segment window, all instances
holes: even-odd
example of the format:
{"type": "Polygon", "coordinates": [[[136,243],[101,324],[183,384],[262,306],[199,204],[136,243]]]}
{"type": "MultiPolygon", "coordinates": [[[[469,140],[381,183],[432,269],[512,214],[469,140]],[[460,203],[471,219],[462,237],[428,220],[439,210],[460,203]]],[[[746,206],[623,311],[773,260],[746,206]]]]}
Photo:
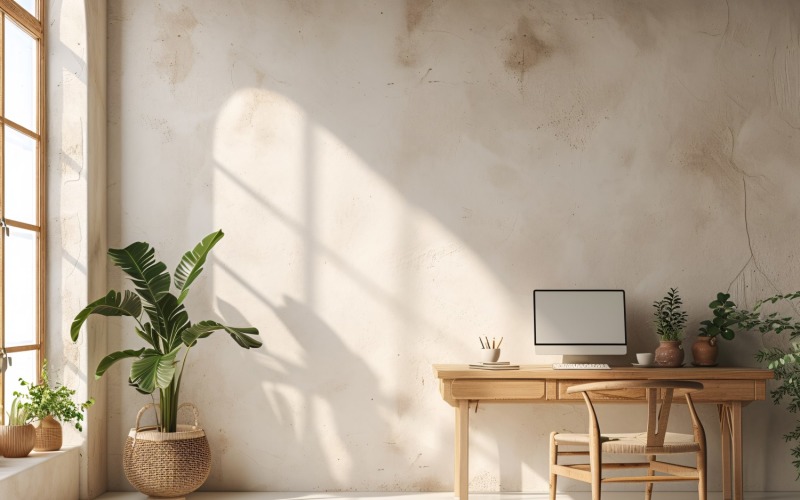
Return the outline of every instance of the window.
{"type": "Polygon", "coordinates": [[[5,372],[0,375],[0,391],[6,411],[10,405],[20,377],[30,381],[38,381],[43,354],[44,329],[45,237],[44,189],[45,185],[45,142],[44,69],[45,49],[42,17],[43,0],[0,0],[0,232],[0,358],[6,356],[9,360],[5,372]]]}

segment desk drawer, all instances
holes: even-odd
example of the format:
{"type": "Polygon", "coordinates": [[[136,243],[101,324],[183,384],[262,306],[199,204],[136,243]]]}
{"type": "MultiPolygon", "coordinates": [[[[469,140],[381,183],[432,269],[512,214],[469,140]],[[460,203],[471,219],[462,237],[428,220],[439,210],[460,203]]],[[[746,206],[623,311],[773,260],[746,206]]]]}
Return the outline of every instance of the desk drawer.
{"type": "MultiPolygon", "coordinates": [[[[748,401],[761,400],[765,399],[765,383],[762,381],[746,380],[698,380],[704,384],[704,390],[692,393],[692,399],[696,402],[748,401]]],[[[675,390],[673,397],[677,400],[685,402],[684,395],[686,391],[680,390],[675,390]]]]}
{"type": "MultiPolygon", "coordinates": [[[[644,388],[638,389],[615,390],[611,391],[594,391],[590,393],[591,401],[601,401],[605,400],[614,401],[642,401],[646,400],[646,393],[644,388]]],[[[597,382],[597,380],[561,380],[557,382],[557,400],[577,400],[584,401],[581,393],[568,394],[567,391],[572,386],[593,382],[597,382]]]]}
{"type": "Polygon", "coordinates": [[[452,384],[452,394],[455,399],[487,400],[536,400],[545,398],[545,380],[510,380],[454,380],[452,384]]]}

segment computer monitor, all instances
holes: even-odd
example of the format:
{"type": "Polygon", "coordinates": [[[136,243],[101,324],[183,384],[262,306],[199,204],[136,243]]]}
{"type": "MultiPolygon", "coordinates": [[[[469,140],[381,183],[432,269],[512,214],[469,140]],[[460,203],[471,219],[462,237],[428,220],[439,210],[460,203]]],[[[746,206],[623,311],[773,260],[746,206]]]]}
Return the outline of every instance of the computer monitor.
{"type": "Polygon", "coordinates": [[[535,354],[576,355],[623,355],[627,353],[627,343],[625,297],[624,290],[585,290],[566,289],[562,290],[533,290],[534,331],[535,354]]]}

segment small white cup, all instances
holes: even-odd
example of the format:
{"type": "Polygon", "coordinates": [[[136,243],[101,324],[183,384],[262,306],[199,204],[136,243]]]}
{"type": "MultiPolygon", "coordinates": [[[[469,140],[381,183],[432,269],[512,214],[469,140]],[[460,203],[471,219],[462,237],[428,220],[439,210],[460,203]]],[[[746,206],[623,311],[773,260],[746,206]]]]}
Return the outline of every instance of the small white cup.
{"type": "Polygon", "coordinates": [[[497,348],[493,349],[481,349],[482,357],[482,362],[495,362],[499,360],[500,354],[500,349],[497,348]]]}
{"type": "Polygon", "coordinates": [[[638,353],[636,354],[638,365],[648,366],[653,363],[654,355],[653,353],[638,353]]]}

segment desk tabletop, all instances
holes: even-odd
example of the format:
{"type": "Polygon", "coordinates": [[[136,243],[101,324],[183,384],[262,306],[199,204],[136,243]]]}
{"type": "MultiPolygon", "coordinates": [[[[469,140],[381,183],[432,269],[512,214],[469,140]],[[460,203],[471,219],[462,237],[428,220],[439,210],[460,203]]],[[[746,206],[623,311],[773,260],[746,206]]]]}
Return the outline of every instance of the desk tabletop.
{"type": "Polygon", "coordinates": [[[570,379],[581,380],[598,378],[608,380],[642,379],[661,380],[675,380],[679,379],[698,380],[766,380],[774,378],[774,373],[769,369],[733,367],[698,367],[690,366],[675,368],[639,368],[630,366],[620,367],[613,366],[607,370],[555,370],[549,365],[521,365],[519,370],[493,370],[473,369],[467,364],[434,364],[433,369],[436,377],[442,380],[463,379],[553,379],[566,380],[570,379]]]}

